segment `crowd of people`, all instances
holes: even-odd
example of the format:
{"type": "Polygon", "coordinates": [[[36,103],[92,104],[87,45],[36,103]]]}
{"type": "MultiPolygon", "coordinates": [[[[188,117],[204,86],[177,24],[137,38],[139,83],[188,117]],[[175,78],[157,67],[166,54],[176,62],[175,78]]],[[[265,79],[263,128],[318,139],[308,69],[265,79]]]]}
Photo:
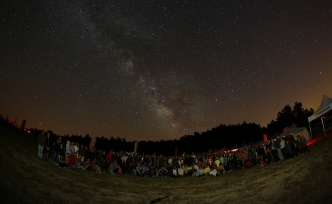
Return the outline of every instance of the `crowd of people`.
{"type": "Polygon", "coordinates": [[[310,151],[307,145],[306,138],[302,135],[296,135],[297,140],[288,132],[287,137],[278,137],[260,145],[254,145],[233,151],[222,149],[216,152],[211,151],[199,154],[192,153],[178,156],[150,155],[125,152],[115,152],[111,149],[108,153],[104,150],[97,150],[93,147],[90,148],[70,141],[62,141],[60,136],[54,143],[50,139],[50,133],[46,134],[43,130],[38,136],[38,159],[45,161],[53,160],[53,164],[63,168],[78,169],[100,173],[108,173],[112,175],[123,174],[131,174],[140,177],[170,177],[174,178],[192,176],[190,177],[211,176],[219,176],[235,170],[250,168],[254,166],[264,166],[282,160],[290,159],[310,151]]]}

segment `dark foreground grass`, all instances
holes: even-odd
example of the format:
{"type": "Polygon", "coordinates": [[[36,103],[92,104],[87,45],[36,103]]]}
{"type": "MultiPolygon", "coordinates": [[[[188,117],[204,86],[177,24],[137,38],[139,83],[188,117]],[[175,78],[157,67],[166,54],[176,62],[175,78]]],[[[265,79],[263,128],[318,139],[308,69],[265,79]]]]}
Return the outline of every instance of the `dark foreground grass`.
{"type": "Polygon", "coordinates": [[[18,129],[0,121],[0,193],[1,203],[107,203],[148,203],[152,200],[161,197],[170,196],[158,203],[167,203],[332,203],[332,195],[330,191],[332,187],[332,154],[331,150],[332,144],[331,132],[328,133],[328,139],[320,141],[310,147],[313,154],[307,154],[285,161],[278,162],[267,166],[235,171],[219,177],[183,178],[179,179],[161,178],[138,178],[131,175],[122,175],[112,176],[105,174],[58,168],[50,162],[40,161],[37,157],[37,140],[36,136],[19,131],[18,129]]]}

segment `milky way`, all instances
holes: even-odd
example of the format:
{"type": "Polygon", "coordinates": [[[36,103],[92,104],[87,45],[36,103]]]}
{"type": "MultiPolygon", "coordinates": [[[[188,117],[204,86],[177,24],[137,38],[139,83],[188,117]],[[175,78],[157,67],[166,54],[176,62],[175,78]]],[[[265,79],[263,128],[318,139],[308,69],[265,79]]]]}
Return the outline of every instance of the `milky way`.
{"type": "Polygon", "coordinates": [[[57,134],[84,135],[126,138],[128,140],[144,140],[175,139],[187,134],[204,131],[222,124],[236,124],[244,121],[258,123],[264,126],[276,117],[278,111],[288,104],[292,106],[296,100],[302,102],[305,108],[318,108],[323,93],[332,98],[331,66],[332,22],[331,2],[323,1],[303,1],[299,3],[284,1],[276,2],[216,1],[123,1],[43,1],[39,4],[16,1],[1,4],[1,49],[0,92],[1,102],[0,113],[13,118],[18,117],[18,123],[27,118],[27,127],[53,130],[57,134]]]}

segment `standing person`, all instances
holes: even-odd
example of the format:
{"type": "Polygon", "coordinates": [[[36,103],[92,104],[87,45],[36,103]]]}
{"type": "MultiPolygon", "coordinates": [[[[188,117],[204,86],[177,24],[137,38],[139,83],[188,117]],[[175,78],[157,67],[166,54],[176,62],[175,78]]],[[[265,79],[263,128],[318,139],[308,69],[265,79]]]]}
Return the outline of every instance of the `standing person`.
{"type": "Polygon", "coordinates": [[[50,133],[46,133],[45,141],[45,145],[44,146],[50,147],[51,146],[50,133]]]}
{"type": "Polygon", "coordinates": [[[81,157],[81,162],[83,163],[85,160],[86,151],[85,150],[84,145],[81,145],[80,149],[79,150],[79,154],[81,157]]]}
{"type": "Polygon", "coordinates": [[[298,156],[297,151],[295,145],[295,141],[296,143],[294,136],[293,138],[293,134],[292,136],[288,130],[286,137],[285,136],[285,140],[290,144],[291,148],[291,153],[292,157],[294,156],[298,156]]]}
{"type": "Polygon", "coordinates": [[[61,138],[59,136],[58,140],[54,143],[53,151],[54,149],[54,163],[56,166],[59,162],[58,163],[59,158],[59,154],[61,150],[60,147],[61,142],[61,138]]]}
{"type": "Polygon", "coordinates": [[[276,151],[277,149],[279,159],[282,160],[284,160],[284,157],[281,150],[281,137],[279,136],[277,136],[277,138],[274,144],[275,146],[276,151]]]}
{"type": "Polygon", "coordinates": [[[66,142],[65,151],[65,161],[68,160],[69,162],[69,156],[71,152],[70,149],[70,141],[68,141],[66,142]]]}
{"type": "Polygon", "coordinates": [[[293,155],[291,153],[291,146],[288,140],[285,140],[285,149],[284,147],[285,151],[287,160],[288,159],[293,158],[293,155]]]}
{"type": "Polygon", "coordinates": [[[296,146],[298,153],[300,153],[300,155],[303,155],[304,153],[304,144],[301,139],[300,135],[297,135],[296,146]]]}
{"type": "Polygon", "coordinates": [[[50,147],[47,145],[45,145],[43,151],[43,159],[44,161],[48,161],[50,153],[50,147]]]}
{"type": "Polygon", "coordinates": [[[74,144],[74,151],[76,154],[78,150],[79,152],[79,143],[77,142],[75,143],[74,144]]]}
{"type": "MultiPolygon", "coordinates": [[[[137,164],[137,163],[139,160],[137,153],[135,152],[133,155],[133,164],[137,164]]],[[[112,152],[114,151],[112,150],[111,150],[112,152]]]]}
{"type": "Polygon", "coordinates": [[[45,138],[44,134],[45,132],[43,129],[40,134],[38,136],[38,157],[41,161],[43,158],[43,151],[45,143],[45,138]]]}
{"type": "Polygon", "coordinates": [[[50,133],[46,133],[45,139],[43,140],[45,140],[45,144],[43,150],[43,160],[48,161],[50,153],[50,143],[51,145],[50,137],[50,133]]]}
{"type": "Polygon", "coordinates": [[[286,147],[286,142],[285,141],[281,136],[280,139],[280,148],[283,155],[283,158],[286,159],[287,159],[285,145],[286,147]]]}
{"type": "Polygon", "coordinates": [[[90,152],[88,147],[86,146],[84,146],[85,152],[85,159],[84,157],[85,160],[90,159],[90,152]]]}
{"type": "Polygon", "coordinates": [[[60,161],[62,157],[62,161],[64,161],[65,157],[65,148],[63,144],[61,142],[59,145],[59,153],[58,162],[59,164],[57,165],[60,165],[61,161],[60,161]]]}
{"type": "Polygon", "coordinates": [[[303,135],[302,137],[300,134],[301,140],[303,144],[302,144],[304,149],[303,149],[305,153],[306,151],[310,153],[311,153],[307,145],[307,141],[304,134],[303,135]]]}
{"type": "Polygon", "coordinates": [[[106,155],[106,160],[109,160],[107,161],[112,162],[112,156],[113,158],[112,151],[111,149],[106,155]]]}
{"type": "Polygon", "coordinates": [[[71,142],[69,145],[70,155],[74,154],[75,156],[76,154],[74,144],[74,142],[71,142]]]}

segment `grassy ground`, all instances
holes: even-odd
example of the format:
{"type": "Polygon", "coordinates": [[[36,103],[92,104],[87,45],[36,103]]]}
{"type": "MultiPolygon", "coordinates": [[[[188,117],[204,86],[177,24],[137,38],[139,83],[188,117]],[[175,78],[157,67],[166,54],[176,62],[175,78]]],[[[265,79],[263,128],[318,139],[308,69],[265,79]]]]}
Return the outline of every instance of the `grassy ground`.
{"type": "Polygon", "coordinates": [[[129,175],[122,175],[112,176],[105,174],[58,168],[51,162],[40,161],[37,157],[37,137],[29,134],[23,133],[16,129],[5,124],[1,120],[0,125],[0,193],[1,203],[127,203],[148,203],[152,200],[161,197],[170,196],[158,203],[271,203],[332,203],[332,195],[330,191],[332,187],[332,137],[332,132],[327,133],[328,139],[319,141],[310,147],[313,154],[307,154],[285,161],[278,162],[267,166],[235,171],[219,177],[183,178],[179,179],[161,178],[139,178],[129,175]]]}

